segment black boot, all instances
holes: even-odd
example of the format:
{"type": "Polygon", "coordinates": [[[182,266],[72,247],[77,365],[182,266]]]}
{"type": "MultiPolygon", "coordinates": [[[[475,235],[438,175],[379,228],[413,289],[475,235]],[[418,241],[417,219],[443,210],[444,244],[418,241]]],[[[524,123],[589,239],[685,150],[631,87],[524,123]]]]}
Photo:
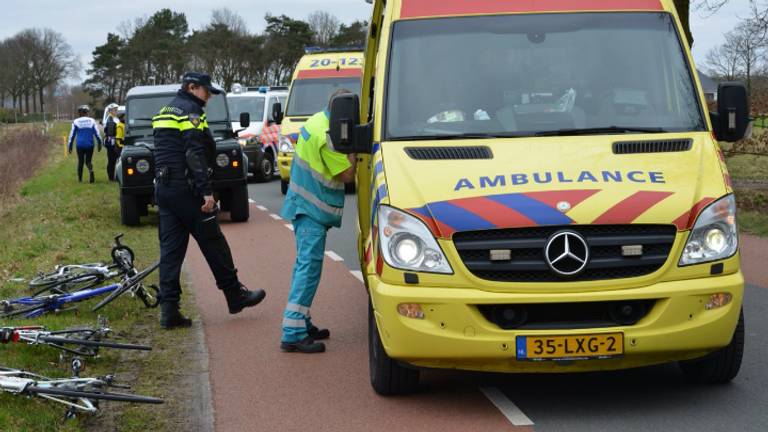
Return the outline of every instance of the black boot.
{"type": "Polygon", "coordinates": [[[238,288],[224,291],[230,314],[236,314],[243,310],[244,308],[254,306],[261,302],[265,298],[266,294],[264,290],[256,289],[254,291],[250,291],[241,284],[238,288]]]}
{"type": "Polygon", "coordinates": [[[192,320],[180,314],[178,303],[170,302],[161,303],[161,317],[160,324],[163,329],[183,328],[192,326],[192,320]]]}
{"type": "Polygon", "coordinates": [[[94,173],[91,169],[89,172],[90,174],[90,178],[89,182],[92,183],[96,182],[95,181],[95,178],[94,173]]]}
{"type": "Polygon", "coordinates": [[[321,329],[313,325],[307,329],[308,336],[315,340],[324,340],[330,338],[330,331],[327,329],[321,329]]]}
{"type": "Polygon", "coordinates": [[[321,342],[315,342],[309,335],[302,340],[298,342],[293,343],[281,342],[280,348],[284,352],[314,353],[320,353],[325,352],[325,344],[321,342]]]}

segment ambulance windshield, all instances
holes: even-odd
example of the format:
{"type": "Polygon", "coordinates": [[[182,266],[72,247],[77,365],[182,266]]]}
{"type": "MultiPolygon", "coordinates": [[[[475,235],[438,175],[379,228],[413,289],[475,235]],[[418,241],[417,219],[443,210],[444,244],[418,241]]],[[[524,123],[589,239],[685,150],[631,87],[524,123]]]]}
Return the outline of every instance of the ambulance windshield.
{"type": "Polygon", "coordinates": [[[288,106],[286,112],[286,116],[309,116],[326,109],[331,95],[337,90],[344,88],[353,92],[359,95],[361,86],[360,78],[324,78],[322,79],[305,79],[295,80],[292,84],[288,101],[288,106]]]}
{"type": "Polygon", "coordinates": [[[609,133],[703,131],[705,125],[690,71],[670,13],[574,13],[469,17],[399,21],[394,24],[385,111],[386,139],[428,139],[432,137],[533,136],[572,131],[579,132],[609,133]]]}

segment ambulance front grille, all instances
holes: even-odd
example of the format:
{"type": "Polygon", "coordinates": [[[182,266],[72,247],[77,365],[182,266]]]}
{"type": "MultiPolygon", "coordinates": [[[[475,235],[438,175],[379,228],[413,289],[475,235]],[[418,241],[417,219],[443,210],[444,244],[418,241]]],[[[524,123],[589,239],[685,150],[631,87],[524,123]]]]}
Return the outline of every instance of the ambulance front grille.
{"type": "Polygon", "coordinates": [[[692,139],[679,139],[675,140],[664,140],[642,141],[626,141],[613,143],[613,154],[631,154],[650,153],[673,152],[681,152],[690,150],[692,145],[692,139]]]}
{"type": "Polygon", "coordinates": [[[575,225],[460,232],[453,234],[453,242],[466,268],[473,274],[481,279],[503,282],[562,282],[587,281],[632,278],[650,274],[660,269],[667,260],[678,229],[673,225],[575,225]],[[544,250],[548,240],[553,234],[564,229],[576,232],[583,236],[589,246],[589,262],[582,272],[574,276],[562,276],[552,271],[546,261],[544,250]],[[633,246],[642,245],[642,256],[625,256],[624,246],[633,246]],[[504,255],[509,250],[510,260],[491,260],[491,249],[497,256],[504,255]]]}
{"type": "Polygon", "coordinates": [[[490,148],[486,146],[473,146],[451,147],[407,147],[403,150],[413,159],[420,160],[457,160],[480,159],[493,159],[493,154],[490,148]]]}

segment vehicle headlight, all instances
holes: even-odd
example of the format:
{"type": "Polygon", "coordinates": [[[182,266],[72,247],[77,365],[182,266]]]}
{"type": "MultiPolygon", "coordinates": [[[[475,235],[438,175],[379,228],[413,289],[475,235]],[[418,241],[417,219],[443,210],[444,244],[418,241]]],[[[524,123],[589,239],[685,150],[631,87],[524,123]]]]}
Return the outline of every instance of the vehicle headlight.
{"type": "Polygon", "coordinates": [[[225,153],[221,153],[217,155],[216,160],[216,164],[221,168],[227,167],[228,166],[230,162],[230,158],[225,153]]]}
{"type": "Polygon", "coordinates": [[[279,140],[279,151],[282,152],[287,153],[291,153],[295,151],[294,146],[289,137],[282,135],[280,135],[279,140]]]}
{"type": "Polygon", "coordinates": [[[241,147],[245,147],[247,145],[248,141],[248,140],[244,138],[240,138],[239,140],[238,138],[238,142],[241,147]]]}
{"type": "Polygon", "coordinates": [[[148,172],[150,168],[150,164],[148,160],[144,159],[139,159],[136,163],[136,169],[139,173],[144,174],[148,172]]]}
{"type": "Polygon", "coordinates": [[[734,195],[730,194],[720,199],[711,204],[701,212],[690,234],[679,262],[679,266],[697,264],[729,258],[735,254],[738,248],[738,235],[736,221],[736,205],[734,195]]]}
{"type": "Polygon", "coordinates": [[[389,206],[381,205],[378,210],[379,233],[383,257],[387,264],[395,268],[423,272],[451,274],[453,271],[445,256],[433,235],[421,220],[415,217],[389,206]]]}

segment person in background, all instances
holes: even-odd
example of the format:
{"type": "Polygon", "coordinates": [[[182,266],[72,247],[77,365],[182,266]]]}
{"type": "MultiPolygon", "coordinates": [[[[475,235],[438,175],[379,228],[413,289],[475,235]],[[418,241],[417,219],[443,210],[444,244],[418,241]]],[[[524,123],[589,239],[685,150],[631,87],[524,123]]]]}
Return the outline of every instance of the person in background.
{"type": "Polygon", "coordinates": [[[118,104],[112,103],[107,106],[105,110],[107,114],[103,125],[105,137],[104,141],[104,145],[106,149],[107,157],[107,176],[111,182],[115,180],[115,167],[118,156],[116,145],[117,124],[119,123],[117,116],[118,104]]]}
{"type": "Polygon", "coordinates": [[[82,183],[83,167],[84,163],[89,170],[90,178],[90,183],[95,183],[95,178],[92,163],[92,159],[94,148],[94,139],[98,146],[98,151],[101,152],[102,141],[98,132],[97,123],[94,119],[88,116],[90,109],[87,105],[83,105],[78,108],[78,118],[73,121],[70,133],[68,139],[68,152],[71,154],[74,142],[76,142],[76,148],[78,159],[78,166],[77,170],[78,180],[82,183]]]}
{"type": "Polygon", "coordinates": [[[117,123],[116,132],[116,149],[118,156],[122,153],[122,150],[124,146],[125,128],[125,112],[118,112],[118,118],[119,122],[117,123]]]}
{"type": "Polygon", "coordinates": [[[321,276],[327,231],[332,227],[341,227],[345,196],[345,184],[354,181],[356,169],[356,154],[346,155],[333,151],[327,143],[327,132],[329,128],[330,104],[334,97],[351,92],[345,89],[339,89],[329,98],[328,109],[311,116],[302,128],[292,163],[290,187],[281,212],[283,217],[292,221],[296,240],[296,257],[288,299],[282,322],[281,350],[285,352],[318,353],[326,351],[324,343],[317,341],[330,338],[330,330],[319,328],[312,323],[310,310],[321,276]]]}

